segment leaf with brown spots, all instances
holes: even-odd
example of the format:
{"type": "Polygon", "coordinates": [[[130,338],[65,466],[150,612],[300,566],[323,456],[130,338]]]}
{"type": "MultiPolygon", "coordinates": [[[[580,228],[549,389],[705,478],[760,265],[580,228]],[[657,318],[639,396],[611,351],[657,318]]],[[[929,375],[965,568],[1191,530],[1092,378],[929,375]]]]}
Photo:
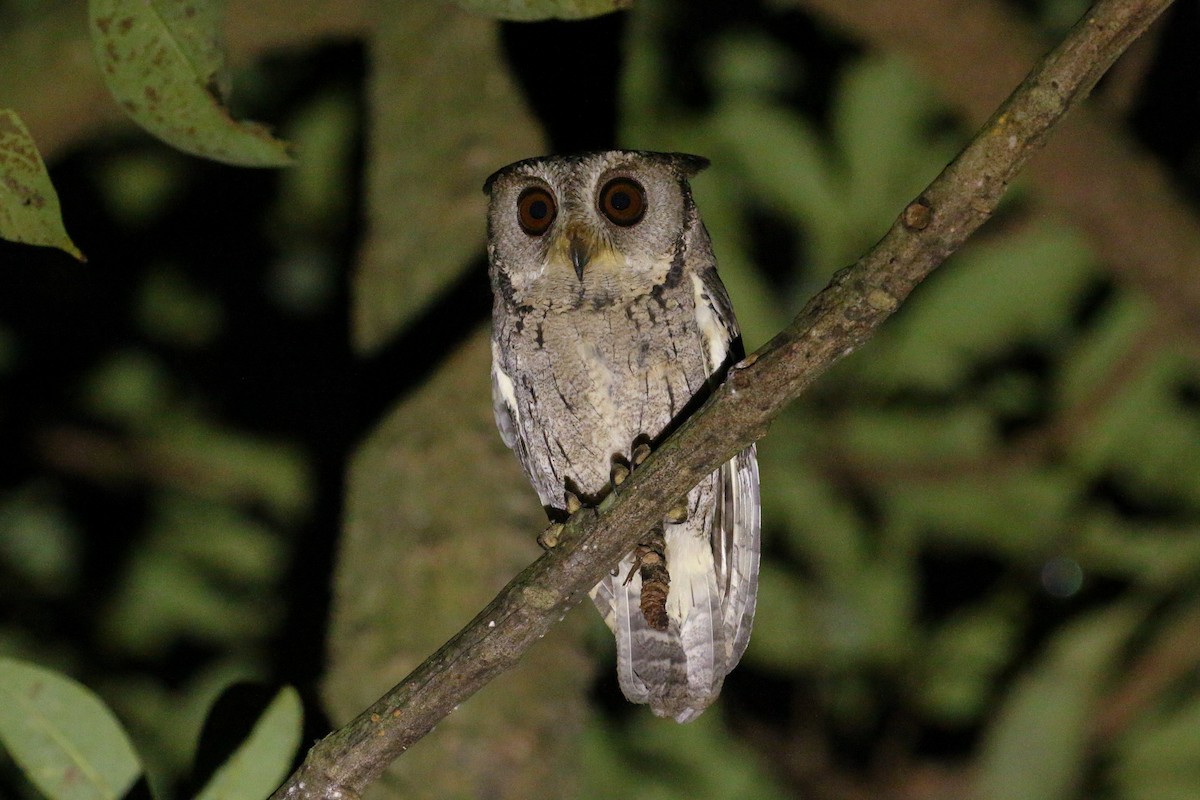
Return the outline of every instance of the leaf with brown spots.
{"type": "Polygon", "coordinates": [[[120,800],[143,771],[140,762],[119,722],[105,704],[91,691],[62,674],[29,663],[0,657],[0,742],[34,785],[50,800],[120,800]]]}
{"type": "Polygon", "coordinates": [[[272,136],[267,128],[257,123],[235,120],[222,103],[228,92],[219,4],[213,0],[188,0],[182,3],[165,0],[90,0],[89,9],[93,46],[104,79],[111,93],[135,122],[157,137],[183,151],[217,161],[242,166],[286,166],[292,162],[289,144],[272,136]]]}
{"type": "Polygon", "coordinates": [[[71,240],[63,225],[59,201],[43,161],[31,136],[18,115],[10,109],[0,109],[0,238],[34,245],[55,247],[68,253],[81,261],[87,261],[71,240]]]}

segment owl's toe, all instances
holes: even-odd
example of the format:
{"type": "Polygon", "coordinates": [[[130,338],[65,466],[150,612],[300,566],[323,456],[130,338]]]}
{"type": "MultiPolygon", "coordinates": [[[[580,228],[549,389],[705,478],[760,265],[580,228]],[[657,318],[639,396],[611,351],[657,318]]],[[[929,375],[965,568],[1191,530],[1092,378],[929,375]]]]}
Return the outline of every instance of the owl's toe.
{"type": "Polygon", "coordinates": [[[559,542],[562,532],[566,526],[562,523],[555,522],[547,526],[537,538],[538,544],[545,550],[549,551],[556,547],[559,542]]]}

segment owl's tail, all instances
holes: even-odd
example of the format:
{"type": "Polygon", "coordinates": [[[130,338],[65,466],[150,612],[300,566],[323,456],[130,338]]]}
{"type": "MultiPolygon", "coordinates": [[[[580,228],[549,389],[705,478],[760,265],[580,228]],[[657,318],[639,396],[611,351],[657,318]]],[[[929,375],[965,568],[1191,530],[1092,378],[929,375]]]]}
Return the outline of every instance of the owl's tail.
{"type": "Polygon", "coordinates": [[[759,556],[759,505],[757,468],[754,449],[749,447],[689,493],[689,516],[682,524],[664,523],[670,587],[667,600],[668,626],[662,631],[649,625],[641,608],[641,581],[632,552],[623,559],[615,576],[607,577],[592,590],[592,598],[616,638],[618,678],[624,695],[633,703],[648,703],[655,714],[685,722],[695,718],[718,697],[724,679],[740,659],[748,640],[754,612],[759,556]]]}

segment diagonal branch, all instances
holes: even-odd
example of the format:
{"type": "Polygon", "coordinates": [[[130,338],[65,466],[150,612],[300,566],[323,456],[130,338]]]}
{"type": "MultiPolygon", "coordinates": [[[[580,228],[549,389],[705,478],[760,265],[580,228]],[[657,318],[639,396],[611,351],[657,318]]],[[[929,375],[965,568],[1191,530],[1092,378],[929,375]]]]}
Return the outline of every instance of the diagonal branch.
{"type": "Polygon", "coordinates": [[[556,548],[519,573],[475,619],[411,674],[358,717],[314,746],[298,771],[273,795],[274,800],[354,800],[395,759],[470,695],[519,660],[523,652],[547,632],[680,496],[742,448],[764,436],[773,418],[835,362],[857,348],[899,307],[915,286],[989,218],[1012,179],[1070,108],[1081,102],[1120,53],[1168,6],[1171,0],[1100,0],[1057,48],[1044,58],[958,157],[904,211],[883,239],[854,265],[839,272],[782,333],[735,368],[705,406],[689,420],[595,513],[575,514],[556,548]]]}

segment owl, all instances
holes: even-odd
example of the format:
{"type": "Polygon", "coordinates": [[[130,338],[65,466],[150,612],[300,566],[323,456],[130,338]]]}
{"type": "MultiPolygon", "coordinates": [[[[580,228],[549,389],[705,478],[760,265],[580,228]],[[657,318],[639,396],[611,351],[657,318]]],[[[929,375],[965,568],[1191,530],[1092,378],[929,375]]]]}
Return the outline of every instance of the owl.
{"type": "MultiPolygon", "coordinates": [[[[492,383],[495,416],[503,441],[513,449],[551,519],[560,520],[612,492],[664,437],[704,401],[743,351],[727,292],[719,279],[708,235],[692,198],[688,179],[708,164],[705,158],[681,154],[616,150],[528,159],[504,167],[488,178],[488,251],[493,292],[492,383]]],[[[619,684],[629,701],[649,704],[655,714],[684,722],[697,717],[715,698],[748,644],[755,607],[759,560],[760,506],[756,452],[751,445],[698,484],[659,521],[589,594],[616,639],[619,684]]]]}

